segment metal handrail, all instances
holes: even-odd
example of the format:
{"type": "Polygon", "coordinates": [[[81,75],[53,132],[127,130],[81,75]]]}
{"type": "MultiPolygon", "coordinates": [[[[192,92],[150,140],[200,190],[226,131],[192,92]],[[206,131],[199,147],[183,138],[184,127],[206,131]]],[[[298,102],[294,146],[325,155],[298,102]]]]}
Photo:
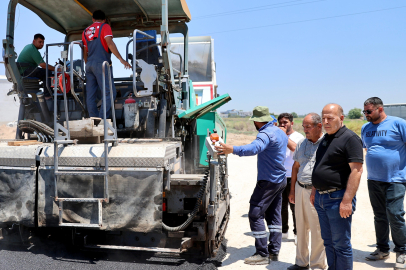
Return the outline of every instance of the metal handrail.
{"type": "MultiPolygon", "coordinates": [[[[74,41],[70,43],[70,49],[69,47],[70,53],[70,83],[72,95],[76,101],[80,106],[86,118],[88,117],[88,113],[84,106],[80,100],[76,95],[75,91],[74,90],[74,84],[73,80],[74,76],[73,63],[73,45],[76,44],[80,45],[82,48],[82,41],[78,42],[79,41],[74,41]]],[[[81,66],[83,72],[83,60],[81,66]]],[[[84,79],[79,76],[79,78],[83,80],[84,79]]],[[[83,88],[82,86],[82,90],[84,94],[83,88]]],[[[83,51],[82,49],[82,53],[83,55],[83,51]]]]}
{"type": "Polygon", "coordinates": [[[68,110],[68,106],[66,92],[65,77],[65,73],[62,68],[62,65],[58,64],[55,68],[56,69],[54,79],[54,133],[55,141],[62,140],[70,140],[69,121],[68,110]],[[65,112],[65,118],[67,129],[66,129],[61,125],[57,122],[57,88],[58,84],[57,82],[58,78],[58,74],[57,70],[60,68],[61,69],[63,84],[63,93],[65,112]],[[65,134],[65,136],[60,136],[59,134],[59,130],[57,129],[61,129],[65,134]]]}
{"type": "Polygon", "coordinates": [[[68,110],[66,93],[65,78],[65,74],[62,69],[62,65],[58,64],[56,67],[54,79],[54,173],[55,195],[55,199],[59,198],[58,197],[57,183],[58,163],[58,144],[65,143],[73,143],[70,139],[69,122],[68,110]],[[57,122],[57,84],[58,76],[57,70],[61,68],[63,83],[63,87],[64,91],[63,92],[65,111],[65,119],[67,128],[65,128],[57,122]],[[59,135],[60,130],[65,133],[65,136],[59,135]]]}
{"type": "MultiPolygon", "coordinates": [[[[136,49],[137,42],[133,42],[133,91],[135,96],[138,97],[142,97],[145,95],[139,95],[136,88],[136,76],[137,78],[136,69],[136,63],[137,65],[136,54],[137,50],[136,49]]],[[[133,39],[136,38],[137,33],[139,33],[143,35],[153,39],[154,37],[141,31],[137,29],[135,29],[133,33],[133,39]]]]}
{"type": "Polygon", "coordinates": [[[182,55],[179,53],[173,52],[175,51],[170,50],[170,52],[174,54],[179,56],[180,60],[180,72],[181,74],[185,72],[182,72],[182,55]]]}
{"type": "Polygon", "coordinates": [[[104,142],[105,164],[105,170],[106,174],[105,177],[105,182],[104,197],[107,203],[109,199],[108,190],[108,143],[111,142],[113,143],[113,147],[117,142],[117,132],[115,112],[114,105],[112,82],[111,70],[108,61],[104,61],[102,65],[102,77],[103,83],[102,87],[103,103],[103,112],[104,134],[104,142]],[[111,109],[112,113],[113,127],[107,122],[106,101],[106,93],[105,76],[105,72],[106,66],[108,71],[109,87],[110,91],[111,109]],[[113,136],[108,136],[108,131],[109,129],[113,131],[113,136]]]}
{"type": "Polygon", "coordinates": [[[113,92],[112,87],[112,83],[110,65],[108,61],[104,61],[102,65],[102,75],[103,83],[102,87],[103,93],[103,111],[104,131],[104,137],[105,141],[110,141],[117,140],[116,119],[115,115],[114,102],[113,92]],[[113,124],[114,128],[107,122],[106,103],[106,99],[105,72],[105,68],[107,67],[109,79],[109,85],[110,93],[111,107],[113,124]],[[109,136],[106,127],[110,128],[113,132],[113,136],[109,136]]]}

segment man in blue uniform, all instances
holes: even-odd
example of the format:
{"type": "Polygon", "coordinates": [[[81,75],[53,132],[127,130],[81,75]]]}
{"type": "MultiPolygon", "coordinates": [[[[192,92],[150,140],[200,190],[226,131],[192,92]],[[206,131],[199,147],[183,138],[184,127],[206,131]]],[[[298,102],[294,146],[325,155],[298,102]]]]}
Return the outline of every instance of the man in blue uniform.
{"type": "Polygon", "coordinates": [[[406,121],[400,118],[391,116],[387,116],[384,110],[382,100],[377,97],[368,98],[364,103],[364,113],[369,123],[365,124],[362,128],[361,135],[363,143],[363,147],[367,149],[366,160],[368,175],[368,187],[370,199],[374,214],[377,248],[373,253],[366,257],[367,260],[381,260],[389,258],[389,228],[390,228],[396,254],[396,265],[394,269],[406,269],[406,229],[404,215],[404,199],[406,188],[406,121]]]}
{"type": "MultiPolygon", "coordinates": [[[[103,11],[98,10],[93,13],[93,24],[84,30],[82,35],[82,39],[84,46],[84,59],[86,63],[86,98],[88,111],[90,117],[98,117],[103,118],[103,103],[99,113],[96,101],[97,93],[102,87],[103,82],[102,77],[102,65],[105,60],[111,65],[111,52],[118,58],[125,68],[131,68],[131,65],[122,58],[114,42],[111,27],[105,23],[106,17],[103,11]]],[[[111,106],[110,93],[107,70],[105,70],[106,102],[106,117],[109,118],[111,114],[111,106]]],[[[113,97],[115,100],[116,94],[116,90],[113,81],[112,82],[113,97]]],[[[113,79],[113,75],[111,71],[112,79],[113,79]]]]}
{"type": "Polygon", "coordinates": [[[250,144],[242,146],[234,146],[223,144],[216,148],[220,154],[235,154],[241,156],[247,156],[258,155],[257,170],[258,170],[257,183],[250,201],[249,220],[251,229],[255,238],[256,253],[252,256],[245,259],[245,264],[256,265],[269,264],[269,259],[277,261],[279,252],[281,246],[282,232],[281,207],[282,203],[282,193],[286,185],[286,171],[284,167],[284,163],[288,140],[287,136],[280,128],[276,127],[267,107],[261,106],[256,106],[253,111],[253,116],[250,118],[259,132],[256,139],[250,144]],[[268,245],[267,232],[264,222],[264,217],[266,221],[270,232],[268,245]]]}

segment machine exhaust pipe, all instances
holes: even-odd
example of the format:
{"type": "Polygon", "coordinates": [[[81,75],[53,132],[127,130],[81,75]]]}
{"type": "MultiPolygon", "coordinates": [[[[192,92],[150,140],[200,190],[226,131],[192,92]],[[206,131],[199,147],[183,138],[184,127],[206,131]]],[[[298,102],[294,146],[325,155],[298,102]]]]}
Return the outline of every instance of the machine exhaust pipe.
{"type": "Polygon", "coordinates": [[[167,118],[167,101],[164,96],[163,96],[160,101],[159,120],[158,137],[161,138],[165,138],[166,136],[166,126],[167,118]]]}
{"type": "Polygon", "coordinates": [[[47,124],[51,123],[51,119],[50,115],[49,110],[45,101],[44,97],[44,93],[42,92],[38,92],[37,95],[37,99],[38,99],[42,114],[44,120],[47,124]]]}

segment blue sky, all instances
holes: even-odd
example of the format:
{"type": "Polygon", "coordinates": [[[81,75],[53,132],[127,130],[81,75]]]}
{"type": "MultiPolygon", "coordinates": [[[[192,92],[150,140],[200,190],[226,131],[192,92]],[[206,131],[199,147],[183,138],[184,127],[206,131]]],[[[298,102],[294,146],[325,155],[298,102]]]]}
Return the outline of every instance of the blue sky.
{"type": "MultiPolygon", "coordinates": [[[[406,0],[287,0],[225,1],[207,0],[203,1],[187,1],[193,19],[189,24],[189,36],[210,35],[214,39],[218,89],[219,94],[229,93],[233,100],[219,110],[236,109],[249,110],[258,105],[268,106],[272,112],[278,113],[295,111],[301,115],[312,111],[319,112],[326,103],[333,102],[341,104],[346,112],[355,107],[361,108],[364,100],[372,96],[380,96],[385,103],[406,103],[406,32],[403,28],[406,24],[406,0]]],[[[46,36],[46,43],[62,42],[64,38],[62,34],[47,27],[37,15],[18,4],[15,51],[19,52],[26,44],[31,43],[33,34],[40,32],[46,36]]],[[[0,2],[0,36],[5,39],[7,9],[8,1],[4,0],[0,2]]],[[[128,76],[129,72],[123,69],[115,58],[113,62],[115,76],[128,76]]],[[[126,38],[115,39],[120,51],[124,57],[126,38]]],[[[52,65],[59,55],[57,49],[51,52],[52,65]]],[[[0,74],[4,74],[4,67],[0,66],[0,74]]]]}

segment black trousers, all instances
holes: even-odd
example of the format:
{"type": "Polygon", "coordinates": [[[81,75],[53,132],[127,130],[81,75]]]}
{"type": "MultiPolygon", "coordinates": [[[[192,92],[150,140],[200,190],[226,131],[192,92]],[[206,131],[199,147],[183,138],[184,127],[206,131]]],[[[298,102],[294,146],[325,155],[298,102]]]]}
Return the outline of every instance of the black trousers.
{"type": "Polygon", "coordinates": [[[295,209],[295,205],[290,203],[288,198],[289,196],[291,184],[291,179],[289,176],[287,179],[287,184],[282,194],[282,208],[281,212],[282,220],[282,233],[286,233],[289,231],[289,227],[288,223],[289,219],[289,209],[288,211],[289,205],[292,213],[294,227],[293,231],[296,236],[296,228],[295,209]]]}
{"type": "Polygon", "coordinates": [[[278,254],[281,247],[282,232],[281,219],[281,211],[282,193],[286,184],[286,178],[280,183],[276,184],[268,181],[262,180],[258,181],[250,200],[250,209],[248,214],[251,230],[255,239],[256,252],[263,256],[268,256],[268,254],[278,254]],[[268,243],[266,225],[265,227],[264,219],[266,220],[269,231],[269,245],[268,243]]]}
{"type": "MultiPolygon", "coordinates": [[[[36,78],[40,79],[43,83],[44,91],[44,95],[46,96],[50,96],[50,93],[45,89],[46,71],[45,69],[38,67],[29,67],[23,72],[22,76],[26,76],[30,78],[36,78]]],[[[50,77],[54,76],[53,73],[53,71],[48,70],[48,85],[52,92],[53,92],[53,89],[51,89],[51,81],[50,77]]]]}
{"type": "Polygon", "coordinates": [[[374,222],[376,235],[377,247],[383,252],[387,252],[390,250],[389,239],[389,232],[391,231],[393,243],[395,244],[394,252],[406,253],[406,228],[404,214],[405,216],[404,205],[404,200],[406,188],[406,183],[390,183],[371,180],[368,180],[368,188],[370,200],[374,214],[374,222]]]}

